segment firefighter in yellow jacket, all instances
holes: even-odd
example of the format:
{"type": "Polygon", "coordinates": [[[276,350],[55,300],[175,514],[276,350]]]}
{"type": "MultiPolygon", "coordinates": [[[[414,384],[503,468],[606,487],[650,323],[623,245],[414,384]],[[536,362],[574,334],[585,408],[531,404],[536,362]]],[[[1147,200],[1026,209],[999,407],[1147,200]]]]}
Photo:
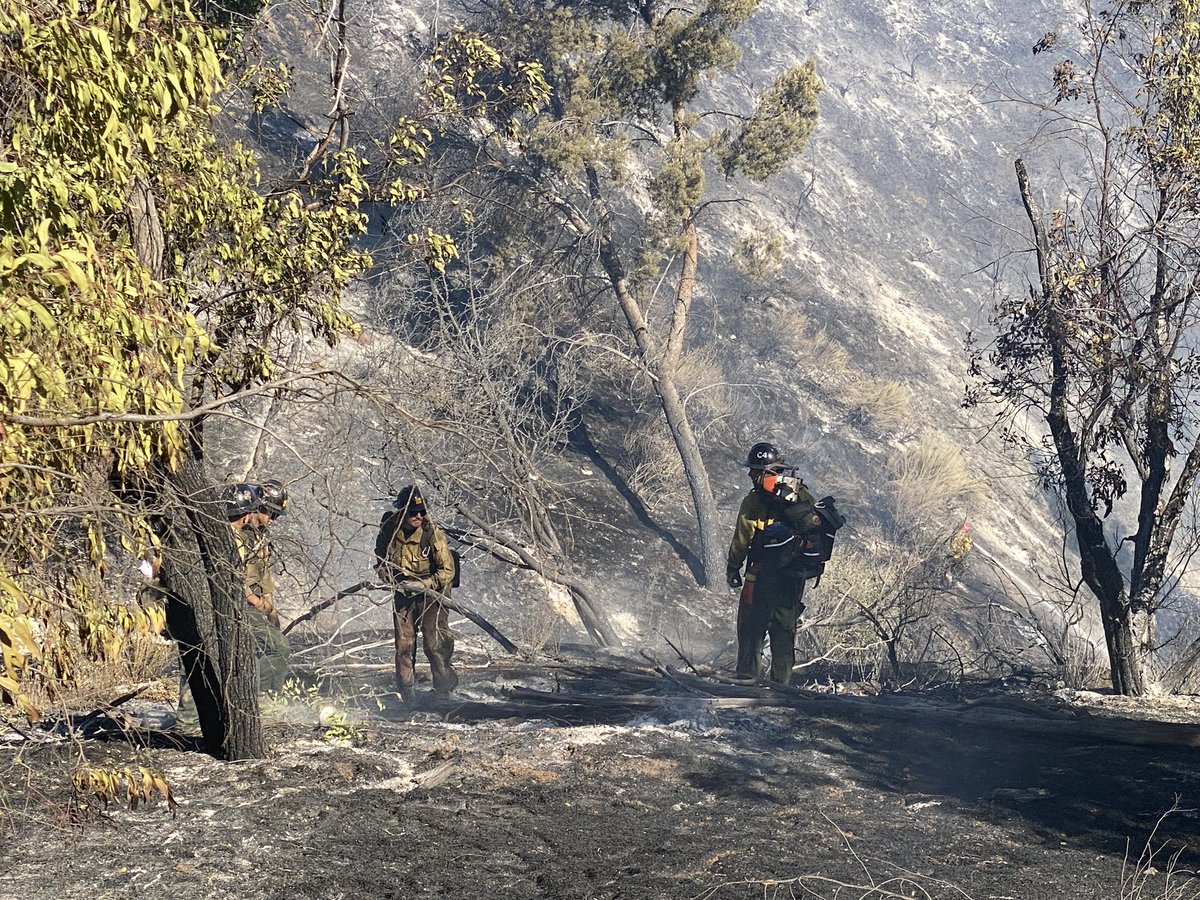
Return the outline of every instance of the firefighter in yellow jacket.
{"type": "Polygon", "coordinates": [[[442,697],[454,690],[459,680],[451,662],[454,646],[453,636],[449,628],[447,608],[439,601],[439,594],[448,596],[455,576],[455,561],[445,534],[431,517],[419,489],[410,485],[401,490],[389,511],[383,516],[376,544],[377,568],[394,589],[393,615],[397,688],[402,698],[409,701],[414,695],[415,677],[416,634],[421,633],[435,692],[442,697]]]}
{"type": "Polygon", "coordinates": [[[247,614],[247,620],[254,635],[260,690],[271,693],[280,693],[285,682],[290,650],[286,637],[282,634],[280,618],[274,604],[275,581],[272,566],[272,552],[268,531],[272,522],[286,511],[287,493],[278,481],[270,481],[261,485],[245,484],[236,485],[228,502],[227,512],[244,569],[244,593],[250,609],[247,614]]]}
{"type": "Polygon", "coordinates": [[[741,503],[727,559],[727,582],[731,588],[741,588],[737,619],[737,653],[736,672],[739,677],[760,678],[764,639],[769,637],[771,654],[770,681],[789,683],[795,662],[795,637],[799,619],[804,609],[802,600],[806,577],[795,567],[772,568],[766,561],[763,536],[776,521],[786,520],[800,531],[808,524],[801,521],[805,515],[811,516],[814,508],[812,495],[800,484],[789,502],[781,501],[774,492],[776,473],[785,462],[778,449],[770,443],[760,442],[751,447],[746,463],[753,486],[741,503]],[[744,581],[741,570],[745,562],[746,568],[744,581]]]}
{"type": "MultiPolygon", "coordinates": [[[[268,693],[281,693],[285,682],[291,649],[280,628],[280,618],[273,601],[275,585],[268,529],[274,520],[285,513],[288,500],[286,491],[279,481],[269,481],[263,484],[240,483],[232,486],[226,497],[225,510],[235,541],[241,564],[244,595],[249,608],[246,612],[246,620],[255,641],[256,671],[259,690],[268,693]]],[[[179,727],[189,728],[197,724],[196,708],[187,683],[187,672],[181,672],[180,698],[178,706],[179,727]]],[[[158,591],[157,579],[147,589],[158,591]]]]}

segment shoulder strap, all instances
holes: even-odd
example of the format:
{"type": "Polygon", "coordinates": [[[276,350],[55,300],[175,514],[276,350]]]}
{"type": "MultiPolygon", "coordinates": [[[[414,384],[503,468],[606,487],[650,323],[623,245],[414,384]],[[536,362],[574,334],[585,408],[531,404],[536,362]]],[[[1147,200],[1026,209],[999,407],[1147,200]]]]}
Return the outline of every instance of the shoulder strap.
{"type": "Polygon", "coordinates": [[[399,528],[399,516],[397,510],[389,509],[382,517],[380,525],[380,532],[377,538],[375,549],[376,556],[380,559],[385,559],[389,557],[392,543],[399,528]]]}

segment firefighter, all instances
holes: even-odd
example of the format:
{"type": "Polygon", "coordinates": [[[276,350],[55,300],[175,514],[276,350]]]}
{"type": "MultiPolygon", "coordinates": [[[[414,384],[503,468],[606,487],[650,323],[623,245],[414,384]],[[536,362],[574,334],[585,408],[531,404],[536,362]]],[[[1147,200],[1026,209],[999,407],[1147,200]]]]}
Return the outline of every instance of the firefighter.
{"type": "MultiPolygon", "coordinates": [[[[246,619],[255,640],[256,672],[259,690],[270,693],[279,693],[284,685],[290,651],[286,638],[281,631],[279,617],[273,603],[274,579],[272,568],[272,552],[266,528],[287,508],[287,492],[279,482],[268,483],[274,485],[269,500],[264,501],[264,486],[247,483],[234,484],[226,495],[225,510],[243,568],[243,587],[247,604],[246,619]]],[[[186,672],[182,672],[176,726],[188,730],[197,724],[197,712],[187,681],[186,672]]]]}
{"type": "Polygon", "coordinates": [[[454,690],[459,680],[451,661],[454,648],[453,636],[449,628],[447,608],[438,600],[440,596],[448,596],[455,576],[455,561],[445,534],[431,516],[419,489],[411,485],[402,489],[382,519],[375,549],[377,559],[376,568],[394,590],[393,615],[397,688],[403,700],[410,701],[414,698],[416,634],[421,633],[435,692],[441,698],[454,690]]]}
{"type": "Polygon", "coordinates": [[[769,554],[764,537],[768,528],[778,521],[797,522],[806,515],[812,516],[813,500],[806,488],[798,482],[791,486],[784,501],[776,491],[779,473],[787,468],[779,448],[768,442],[758,442],[749,449],[745,465],[753,487],[741,502],[727,560],[727,583],[731,589],[740,589],[736,630],[737,646],[736,675],[746,678],[760,678],[764,638],[769,637],[771,656],[769,675],[771,681],[789,684],[795,662],[795,637],[799,620],[803,610],[804,574],[794,566],[775,566],[766,561],[769,554]],[[745,578],[741,573],[745,563],[745,578]]]}
{"type": "Polygon", "coordinates": [[[290,650],[286,637],[282,634],[279,614],[274,604],[275,580],[273,570],[273,553],[268,530],[273,522],[286,512],[288,499],[286,490],[279,481],[268,481],[261,485],[241,484],[235,486],[227,503],[227,514],[244,567],[244,591],[249,609],[247,619],[255,638],[259,690],[275,694],[282,690],[286,676],[290,650]]]}

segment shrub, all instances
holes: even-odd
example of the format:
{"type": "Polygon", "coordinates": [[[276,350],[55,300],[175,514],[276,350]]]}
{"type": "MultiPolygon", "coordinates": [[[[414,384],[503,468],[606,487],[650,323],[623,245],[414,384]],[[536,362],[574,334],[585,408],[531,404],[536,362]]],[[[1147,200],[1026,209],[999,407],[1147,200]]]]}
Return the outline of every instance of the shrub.
{"type": "Polygon", "coordinates": [[[654,419],[636,421],[625,434],[618,464],[630,487],[650,510],[684,501],[687,492],[686,481],[682,476],[679,455],[674,443],[661,421],[654,419]]]}
{"type": "Polygon", "coordinates": [[[853,424],[868,424],[884,432],[893,431],[911,423],[912,418],[910,390],[898,381],[864,378],[849,385],[844,396],[850,410],[850,419],[853,424]]]}
{"type": "MultiPolygon", "coordinates": [[[[729,384],[721,364],[712,352],[701,351],[684,353],[681,357],[675,373],[675,383],[697,436],[701,437],[706,430],[713,428],[721,429],[735,413],[735,404],[729,384]]],[[[678,454],[672,444],[672,452],[678,464],[678,454]]]]}
{"type": "Polygon", "coordinates": [[[890,478],[888,485],[894,518],[901,528],[935,525],[962,515],[965,509],[987,497],[986,485],[973,474],[959,449],[941,436],[925,432],[915,444],[893,458],[889,467],[890,478]]]}

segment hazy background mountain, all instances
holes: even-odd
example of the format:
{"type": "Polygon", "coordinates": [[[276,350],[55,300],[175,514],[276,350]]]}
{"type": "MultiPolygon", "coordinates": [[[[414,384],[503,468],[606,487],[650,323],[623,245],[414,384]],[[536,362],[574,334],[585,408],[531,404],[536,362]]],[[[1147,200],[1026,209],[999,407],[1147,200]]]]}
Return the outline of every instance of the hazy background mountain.
{"type": "MultiPolygon", "coordinates": [[[[719,413],[698,422],[718,504],[730,528],[747,480],[739,465],[750,442],[766,438],[779,444],[818,494],[836,494],[855,525],[839,544],[870,543],[896,514],[890,463],[924,438],[938,434],[959,447],[982,489],[951,505],[944,524],[949,534],[968,518],[980,559],[1006,568],[1013,584],[1037,593],[1033,562],[1061,557],[1061,531],[1051,508],[978,417],[972,420],[960,408],[967,377],[966,332],[987,329],[988,308],[999,293],[1022,290],[1029,243],[1012,163],[1024,156],[1035,177],[1068,168],[1073,146],[1032,99],[1047,97],[1053,53],[1035,58],[1031,49],[1047,31],[1072,29],[1075,15],[1069,2],[807,2],[765,2],[743,32],[743,60],[715,100],[739,110],[783,67],[811,56],[824,83],[820,124],[803,158],[763,188],[732,182],[704,219],[699,293],[691,321],[691,345],[718,369],[719,413]],[[776,275],[756,280],[735,269],[732,251],[738,239],[754,232],[779,234],[786,264],[776,275]],[[879,407],[874,394],[888,385],[902,389],[898,401],[879,407]]],[[[622,637],[637,644],[666,637],[718,652],[732,636],[732,597],[698,589],[687,559],[696,537],[685,493],[651,477],[630,487],[628,407],[598,393],[583,410],[590,445],[569,441],[544,473],[572,498],[570,561],[613,617],[622,637]]],[[[380,410],[346,400],[315,406],[252,440],[242,421],[229,423],[219,477],[288,477],[298,501],[278,537],[290,562],[286,606],[294,613],[369,574],[375,525],[392,492],[422,475],[422,464],[389,451],[389,416],[380,410]]],[[[349,4],[352,71],[358,96],[371,98],[356,111],[358,127],[403,108],[419,75],[414,53],[455,21],[449,8],[387,2],[349,4]]],[[[295,86],[284,112],[255,117],[236,93],[226,105],[239,135],[256,141],[277,165],[291,165],[322,132],[329,101],[319,22],[281,8],[261,37],[269,52],[294,64],[295,86]]],[[[459,596],[528,640],[580,635],[563,593],[467,549],[466,580],[459,596]]],[[[313,346],[296,352],[367,381],[382,370],[402,371],[413,350],[396,342],[373,316],[388,285],[384,275],[360,286],[351,302],[366,324],[362,335],[331,353],[313,346]]],[[[994,599],[985,565],[955,587],[965,607],[994,599]]],[[[338,615],[361,610],[364,623],[382,624],[383,614],[351,599],[338,615]]],[[[246,408],[247,418],[263,421],[264,408],[246,408]]]]}

